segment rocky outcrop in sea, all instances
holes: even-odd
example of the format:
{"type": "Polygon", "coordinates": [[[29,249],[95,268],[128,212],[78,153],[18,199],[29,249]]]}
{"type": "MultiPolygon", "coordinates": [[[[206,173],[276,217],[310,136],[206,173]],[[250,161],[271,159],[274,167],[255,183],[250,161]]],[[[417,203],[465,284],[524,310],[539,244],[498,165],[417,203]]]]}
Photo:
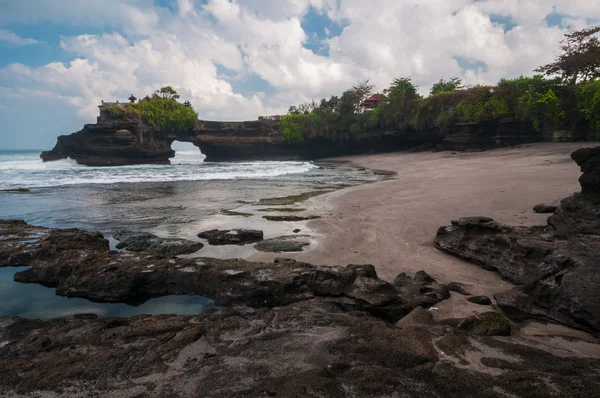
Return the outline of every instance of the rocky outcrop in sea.
{"type": "MultiPolygon", "coordinates": [[[[79,164],[93,166],[117,166],[137,164],[169,164],[175,152],[170,148],[173,141],[189,142],[200,148],[207,161],[272,160],[309,160],[351,154],[400,151],[409,149],[418,150],[442,150],[477,151],[520,144],[553,140],[553,136],[537,131],[531,122],[504,120],[491,120],[474,123],[457,124],[443,130],[436,126],[418,131],[410,128],[389,131],[380,129],[355,133],[335,131],[316,133],[306,131],[303,141],[292,143],[286,141],[276,120],[265,118],[256,121],[236,122],[198,121],[192,130],[175,133],[154,128],[145,124],[139,116],[132,114],[112,115],[106,105],[101,105],[98,120],[93,124],[86,124],[81,131],[59,137],[53,150],[42,152],[41,157],[44,161],[50,161],[69,158],[76,160],[79,164]]],[[[572,135],[571,140],[581,138],[582,132],[572,135]]]]}

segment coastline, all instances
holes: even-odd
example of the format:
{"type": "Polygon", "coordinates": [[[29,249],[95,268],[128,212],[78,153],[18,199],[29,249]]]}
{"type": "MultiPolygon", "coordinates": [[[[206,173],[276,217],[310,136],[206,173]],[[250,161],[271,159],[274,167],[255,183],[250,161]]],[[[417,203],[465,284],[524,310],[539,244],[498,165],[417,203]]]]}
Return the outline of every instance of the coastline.
{"type": "MultiPolygon", "coordinates": [[[[22,221],[2,221],[0,231],[10,239],[2,241],[4,267],[22,263],[23,253],[34,253],[32,267],[15,274],[15,282],[57,284],[57,295],[113,302],[139,302],[150,297],[197,296],[212,299],[211,308],[193,315],[141,315],[130,317],[106,317],[87,312],[49,320],[0,316],[0,371],[8,376],[0,385],[0,391],[13,395],[64,396],[80,395],[135,396],[191,395],[191,391],[207,391],[209,396],[346,396],[350,390],[357,396],[389,397],[402,390],[407,396],[582,396],[599,388],[600,345],[597,336],[557,324],[530,319],[517,324],[501,314],[502,302],[472,304],[447,282],[461,282],[474,295],[495,293],[512,285],[480,267],[439,252],[439,226],[477,210],[509,222],[512,217],[523,225],[541,223],[546,216],[533,214],[531,208],[543,196],[548,204],[569,192],[578,174],[568,156],[578,145],[540,145],[476,154],[428,153],[342,158],[361,168],[397,171],[395,178],[317,195],[306,193],[258,199],[239,206],[294,206],[293,216],[322,216],[317,220],[263,224],[267,237],[278,228],[311,230],[315,245],[300,254],[259,254],[279,260],[253,263],[242,259],[217,259],[184,254],[196,250],[197,241],[133,234],[127,252],[110,250],[110,243],[99,232],[38,227],[22,221]],[[54,273],[67,259],[70,267],[66,273],[54,273]],[[281,257],[315,261],[315,265],[281,257]],[[487,199],[475,201],[471,191],[487,199]],[[337,267],[318,266],[325,263],[342,265],[337,267]]],[[[561,219],[591,221],[590,215],[570,212],[561,219]]],[[[587,153],[600,154],[600,148],[574,154],[578,166],[587,153]]],[[[596,257],[583,257],[584,266],[594,266],[596,257]]],[[[567,198],[554,217],[568,211],[567,198]]],[[[484,239],[492,228],[489,219],[483,233],[484,239]]]]}
{"type": "MultiPolygon", "coordinates": [[[[469,293],[491,297],[497,292],[509,289],[515,285],[502,279],[497,273],[441,252],[432,245],[438,227],[465,216],[487,216],[505,224],[525,226],[545,224],[548,214],[536,214],[532,207],[540,203],[553,204],[579,190],[578,178],[581,174],[579,168],[569,157],[578,148],[590,147],[589,143],[540,143],[483,152],[462,153],[440,152],[399,153],[349,156],[326,160],[350,162],[357,167],[392,171],[398,174],[390,179],[343,189],[310,199],[302,204],[308,214],[322,215],[321,219],[309,221],[307,225],[315,236],[315,243],[300,253],[260,253],[249,256],[249,261],[271,261],[279,256],[309,263],[326,265],[373,264],[381,280],[392,281],[401,271],[411,275],[423,269],[441,283],[459,282],[465,284],[469,293]]],[[[600,357],[600,346],[592,335],[561,325],[531,321],[521,324],[516,336],[537,343],[557,354],[600,357]]],[[[482,310],[482,306],[470,303],[460,294],[453,293],[450,298],[439,303],[432,313],[435,320],[472,316],[482,310]]]]}

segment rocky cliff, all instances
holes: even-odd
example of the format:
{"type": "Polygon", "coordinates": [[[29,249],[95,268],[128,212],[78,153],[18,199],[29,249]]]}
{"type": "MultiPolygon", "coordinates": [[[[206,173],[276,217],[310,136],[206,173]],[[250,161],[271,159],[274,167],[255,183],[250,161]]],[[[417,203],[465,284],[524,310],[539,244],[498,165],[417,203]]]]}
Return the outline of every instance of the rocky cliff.
{"type": "MultiPolygon", "coordinates": [[[[266,120],[243,122],[224,122],[198,121],[194,129],[178,134],[158,130],[147,125],[136,115],[112,116],[106,109],[102,110],[96,124],[86,124],[83,129],[70,135],[58,137],[57,143],[53,149],[42,153],[41,158],[45,161],[72,158],[81,164],[93,166],[112,166],[136,164],[169,164],[169,158],[175,156],[170,144],[175,140],[193,143],[207,156],[207,161],[276,160],[307,160],[348,154],[386,152],[412,148],[436,148],[448,150],[479,150],[539,141],[552,140],[553,137],[537,132],[530,123],[507,121],[491,121],[473,124],[455,125],[445,132],[437,128],[425,130],[372,131],[355,134],[335,132],[324,134],[308,134],[302,143],[286,143],[276,121],[266,120]]],[[[562,134],[561,139],[569,139],[573,136],[562,134]]]]}

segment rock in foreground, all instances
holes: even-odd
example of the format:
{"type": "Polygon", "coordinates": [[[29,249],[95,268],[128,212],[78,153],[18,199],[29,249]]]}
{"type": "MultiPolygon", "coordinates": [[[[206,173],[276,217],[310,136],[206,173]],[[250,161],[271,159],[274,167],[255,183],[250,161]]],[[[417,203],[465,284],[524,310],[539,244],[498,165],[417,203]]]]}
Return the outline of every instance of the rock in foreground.
{"type": "Polygon", "coordinates": [[[448,326],[437,325],[422,310],[403,319],[398,327],[362,312],[348,312],[324,298],[313,298],[275,309],[258,309],[252,313],[241,315],[228,309],[192,316],[140,316],[128,319],[95,319],[27,320],[15,318],[0,318],[0,396],[34,396],[179,397],[200,396],[209,398],[234,397],[421,397],[517,397],[590,396],[591,392],[600,390],[600,359],[556,357],[546,352],[494,337],[467,334],[448,326]]]}

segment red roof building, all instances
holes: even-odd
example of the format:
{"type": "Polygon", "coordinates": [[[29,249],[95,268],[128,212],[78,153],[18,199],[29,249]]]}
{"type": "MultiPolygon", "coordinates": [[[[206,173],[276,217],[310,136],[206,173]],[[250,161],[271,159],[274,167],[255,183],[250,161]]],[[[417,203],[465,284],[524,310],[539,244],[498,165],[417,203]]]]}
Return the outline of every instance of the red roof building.
{"type": "Polygon", "coordinates": [[[362,110],[363,112],[372,110],[376,108],[380,102],[381,102],[386,99],[386,96],[382,94],[374,94],[365,100],[361,105],[362,110]]]}

